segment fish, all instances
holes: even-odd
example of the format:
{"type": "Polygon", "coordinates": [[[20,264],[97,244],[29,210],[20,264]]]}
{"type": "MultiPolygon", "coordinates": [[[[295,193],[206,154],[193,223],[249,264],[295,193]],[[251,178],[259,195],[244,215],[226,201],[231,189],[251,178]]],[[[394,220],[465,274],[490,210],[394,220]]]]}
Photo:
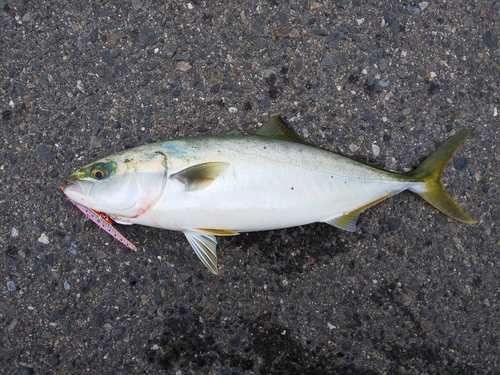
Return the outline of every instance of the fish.
{"type": "Polygon", "coordinates": [[[216,135],[192,136],[144,145],[122,151],[89,164],[72,173],[62,191],[75,204],[107,217],[119,224],[136,224],[183,232],[196,255],[212,273],[218,274],[217,236],[234,236],[244,232],[272,230],[322,222],[353,233],[356,229],[356,223],[360,213],[380,202],[405,190],[414,192],[447,216],[464,223],[472,224],[478,222],[445,190],[441,177],[446,166],[460,148],[473,129],[466,128],[453,134],[411,172],[403,174],[393,172],[314,146],[302,138],[277,115],[265,123],[253,134],[243,135],[233,131],[216,135]]]}

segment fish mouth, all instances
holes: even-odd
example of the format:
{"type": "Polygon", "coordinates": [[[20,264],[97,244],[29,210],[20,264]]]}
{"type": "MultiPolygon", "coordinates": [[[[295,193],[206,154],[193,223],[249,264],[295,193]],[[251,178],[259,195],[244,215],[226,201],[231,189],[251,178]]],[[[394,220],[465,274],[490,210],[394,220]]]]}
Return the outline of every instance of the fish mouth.
{"type": "Polygon", "coordinates": [[[73,192],[85,195],[89,195],[93,184],[92,182],[77,180],[68,179],[66,186],[63,187],[63,191],[66,195],[70,192],[73,192]]]}

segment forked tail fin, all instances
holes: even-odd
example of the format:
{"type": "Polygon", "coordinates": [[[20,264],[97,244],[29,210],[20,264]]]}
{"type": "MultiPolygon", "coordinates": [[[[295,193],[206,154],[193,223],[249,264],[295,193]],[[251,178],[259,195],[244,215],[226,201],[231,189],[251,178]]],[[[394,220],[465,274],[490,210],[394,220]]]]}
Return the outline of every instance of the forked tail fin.
{"type": "Polygon", "coordinates": [[[450,217],[462,222],[472,224],[478,222],[470,216],[462,206],[458,203],[446,192],[442,182],[442,174],[445,167],[459,149],[473,129],[468,128],[460,131],[449,138],[443,143],[416,168],[410,175],[420,181],[424,182],[424,191],[414,191],[429,203],[442,212],[450,217]]]}

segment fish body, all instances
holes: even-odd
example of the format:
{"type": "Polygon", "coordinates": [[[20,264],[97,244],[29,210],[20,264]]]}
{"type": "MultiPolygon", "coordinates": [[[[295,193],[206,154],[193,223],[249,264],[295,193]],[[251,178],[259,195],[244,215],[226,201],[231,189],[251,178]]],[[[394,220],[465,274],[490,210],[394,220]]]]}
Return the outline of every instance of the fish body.
{"type": "Polygon", "coordinates": [[[110,216],[120,223],[140,224],[172,230],[184,231],[193,228],[204,228],[245,232],[284,228],[317,222],[326,222],[383,197],[387,197],[407,189],[422,191],[423,183],[419,181],[409,181],[396,174],[376,169],[355,161],[315,147],[272,139],[263,141],[259,136],[218,136],[212,137],[193,137],[145,146],[138,149],[138,153],[162,150],[167,156],[168,165],[165,185],[151,209],[136,217],[123,217],[118,213],[110,216]],[[177,176],[194,165],[201,165],[207,168],[221,168],[209,186],[192,186],[192,182],[177,176]]]}
{"type": "Polygon", "coordinates": [[[317,222],[323,222],[354,232],[358,215],[367,208],[404,190],[414,191],[446,214],[460,221],[471,223],[476,222],[445,191],[441,182],[441,175],[445,166],[461,145],[471,130],[465,129],[449,139],[410,174],[398,174],[371,166],[309,144],[301,138],[278,117],[274,117],[253,135],[224,134],[220,135],[188,137],[136,147],[102,159],[73,172],[63,192],[74,202],[107,215],[116,222],[124,224],[138,224],[183,232],[198,256],[212,272],[217,273],[216,235],[236,235],[241,232],[257,231],[285,228],[317,222]]]}

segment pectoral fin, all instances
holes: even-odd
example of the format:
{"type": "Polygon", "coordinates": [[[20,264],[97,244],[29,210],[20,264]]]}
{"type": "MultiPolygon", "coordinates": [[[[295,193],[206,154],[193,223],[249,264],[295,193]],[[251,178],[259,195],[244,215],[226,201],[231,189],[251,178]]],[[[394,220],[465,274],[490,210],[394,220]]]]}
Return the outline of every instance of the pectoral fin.
{"type": "Polygon", "coordinates": [[[224,162],[208,162],[195,165],[187,168],[172,175],[171,178],[177,179],[185,185],[187,191],[196,191],[205,188],[211,184],[223,171],[229,167],[229,164],[224,162]]]}
{"type": "Polygon", "coordinates": [[[184,233],[194,251],[199,258],[208,269],[214,274],[218,274],[218,260],[216,252],[216,247],[217,241],[215,236],[213,235],[195,230],[185,230],[184,233]]]}

